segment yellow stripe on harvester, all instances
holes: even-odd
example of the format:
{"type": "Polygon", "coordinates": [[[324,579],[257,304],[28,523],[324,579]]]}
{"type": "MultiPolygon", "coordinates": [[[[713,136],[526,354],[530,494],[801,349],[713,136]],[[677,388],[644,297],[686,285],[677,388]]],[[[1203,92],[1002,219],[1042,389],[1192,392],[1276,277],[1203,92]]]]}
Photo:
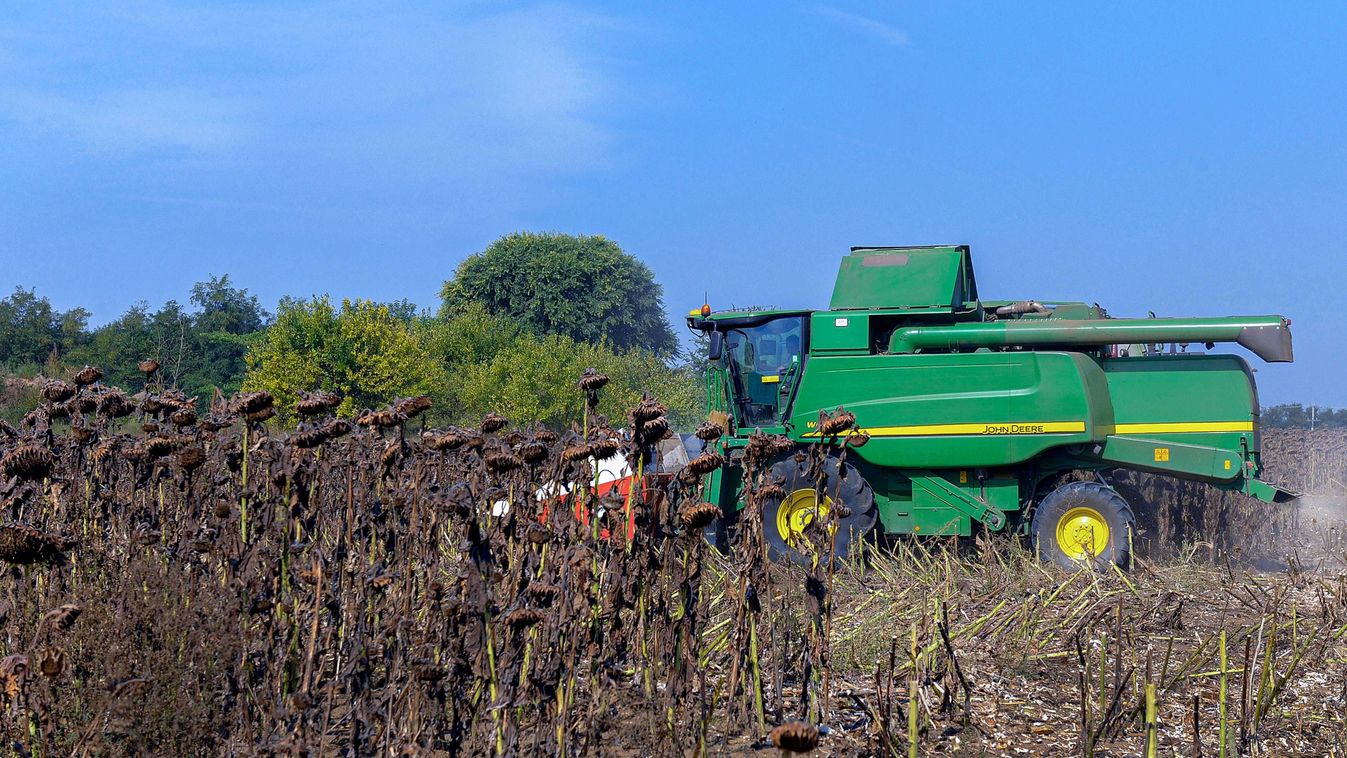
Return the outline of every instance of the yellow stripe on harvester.
{"type": "MultiPolygon", "coordinates": [[[[1082,421],[1042,422],[967,423],[871,427],[847,431],[843,436],[864,433],[874,437],[1026,435],[1086,432],[1086,424],[1082,421]]],[[[1115,424],[1112,428],[1100,425],[1099,431],[1106,435],[1131,435],[1195,433],[1252,432],[1255,424],[1251,421],[1223,421],[1219,422],[1171,422],[1115,424]]],[[[819,437],[819,432],[808,432],[804,437],[819,437]]]]}
{"type": "MultiPolygon", "coordinates": [[[[1041,422],[969,423],[870,427],[853,431],[848,434],[866,433],[873,437],[995,435],[1024,435],[1062,433],[1083,433],[1086,427],[1084,421],[1070,422],[1041,422]]],[[[811,432],[803,436],[810,437],[819,437],[818,432],[811,432]]]]}
{"type": "Polygon", "coordinates": [[[1251,432],[1255,429],[1252,421],[1224,421],[1222,422],[1173,422],[1151,423],[1125,423],[1115,424],[1112,433],[1121,435],[1134,434],[1138,435],[1146,434],[1196,433],[1242,432],[1251,432]]]}

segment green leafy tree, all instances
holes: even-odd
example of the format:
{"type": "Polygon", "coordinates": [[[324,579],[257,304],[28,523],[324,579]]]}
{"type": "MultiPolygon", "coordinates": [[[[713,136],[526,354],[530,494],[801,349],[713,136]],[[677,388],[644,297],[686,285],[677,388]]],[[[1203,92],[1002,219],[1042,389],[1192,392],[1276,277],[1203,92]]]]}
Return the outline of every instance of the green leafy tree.
{"type": "Polygon", "coordinates": [[[1306,427],[1323,428],[1347,426],[1347,409],[1334,409],[1330,407],[1314,406],[1305,406],[1301,404],[1283,404],[1264,408],[1261,414],[1261,423],[1267,427],[1306,427]]]}
{"type": "Polygon", "coordinates": [[[446,317],[418,319],[414,326],[423,337],[431,353],[441,358],[450,369],[489,361],[498,353],[514,344],[524,330],[520,325],[508,317],[491,314],[479,303],[472,302],[465,305],[461,310],[446,317]]]}
{"type": "Polygon", "coordinates": [[[226,275],[194,285],[191,297],[192,311],[172,299],[153,312],[144,301],[135,305],[119,318],[95,330],[85,344],[69,356],[73,365],[87,363],[103,367],[108,382],[131,388],[138,388],[144,379],[137,369],[138,361],[154,357],[162,365],[157,379],[207,403],[216,389],[227,395],[240,388],[245,370],[244,357],[250,347],[260,339],[269,316],[246,290],[232,287],[226,275]]]}
{"type": "Polygon", "coordinates": [[[197,283],[192,287],[191,301],[198,309],[195,326],[201,332],[219,332],[237,335],[244,335],[260,331],[265,327],[270,316],[261,306],[256,296],[249,294],[247,290],[231,286],[228,274],[217,277],[212,275],[207,281],[197,283]]]}
{"type": "Polygon", "coordinates": [[[274,395],[283,417],[290,418],[300,390],[324,389],[339,392],[345,398],[338,412],[350,416],[362,408],[379,406],[399,396],[427,394],[442,400],[447,380],[443,362],[428,359],[425,335],[394,314],[387,306],[369,301],[345,301],[336,309],[327,296],[306,300],[283,299],[267,334],[248,352],[244,390],[266,390],[274,395]]]}
{"type": "Polygon", "coordinates": [[[73,363],[90,363],[104,368],[107,382],[134,389],[141,385],[143,379],[137,370],[137,362],[150,357],[158,359],[163,367],[159,378],[167,384],[181,387],[190,394],[194,388],[187,387],[183,381],[185,370],[190,367],[195,346],[195,334],[191,316],[178,302],[170,300],[157,311],[151,311],[147,303],[141,302],[134,305],[118,318],[95,330],[87,344],[71,356],[73,363]]]}
{"type": "Polygon", "coordinates": [[[246,369],[245,357],[250,348],[261,340],[271,315],[262,308],[257,298],[245,289],[233,287],[227,274],[194,284],[190,301],[199,309],[194,318],[195,362],[190,373],[193,384],[201,388],[218,388],[226,396],[240,389],[246,369]]]}
{"type": "Polygon", "coordinates": [[[43,365],[53,353],[62,356],[88,339],[87,324],[91,313],[82,307],[63,312],[55,310],[47,298],[38,296],[34,290],[17,287],[12,294],[0,301],[0,363],[12,367],[28,364],[43,365]]]}
{"type": "Polygon", "coordinates": [[[606,343],[620,351],[641,348],[662,357],[670,356],[678,345],[664,313],[661,288],[646,265],[605,237],[556,234],[516,233],[497,240],[485,250],[464,260],[441,290],[442,316],[450,317],[473,302],[481,303],[489,312],[508,316],[537,334],[561,334],[577,342],[606,343]]]}
{"type": "Polygon", "coordinates": [[[615,425],[625,425],[627,412],[647,390],[669,406],[671,419],[677,426],[688,426],[697,415],[695,381],[686,371],[669,367],[660,357],[638,350],[617,353],[602,344],[579,343],[563,335],[538,336],[524,332],[508,347],[498,352],[491,360],[466,367],[460,378],[461,414],[466,421],[493,410],[504,414],[516,423],[541,422],[555,428],[581,416],[583,401],[575,382],[587,366],[609,375],[611,382],[603,389],[600,410],[615,425]]]}

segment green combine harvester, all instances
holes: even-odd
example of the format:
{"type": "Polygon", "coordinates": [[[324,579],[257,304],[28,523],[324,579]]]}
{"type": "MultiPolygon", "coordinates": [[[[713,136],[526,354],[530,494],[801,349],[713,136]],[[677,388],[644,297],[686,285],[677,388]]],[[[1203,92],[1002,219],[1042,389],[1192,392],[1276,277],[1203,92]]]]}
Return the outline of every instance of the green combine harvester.
{"type": "MultiPolygon", "coordinates": [[[[968,246],[856,247],[842,261],[828,310],[755,310],[713,313],[708,305],[688,315],[688,325],[709,336],[708,411],[728,432],[714,443],[734,463],[755,430],[788,436],[799,444],[820,444],[819,415],[843,408],[856,416],[851,434],[868,434],[868,441],[823,465],[822,487],[795,455],[773,463],[767,477],[786,493],[762,503],[766,542],[774,559],[805,561],[814,550],[805,527],[836,507],[832,543],[839,558],[876,528],[886,535],[970,535],[976,530],[1028,534],[1044,558],[1068,567],[1086,562],[1129,564],[1137,503],[1127,503],[1108,483],[1115,469],[1138,470],[1196,480],[1278,504],[1296,496],[1260,480],[1258,399],[1251,368],[1241,356],[1187,350],[1235,342],[1269,363],[1293,361],[1289,321],[1281,316],[1113,319],[1100,306],[1072,302],[980,300],[968,246]]],[[[743,502],[742,466],[730,465],[708,476],[706,497],[722,509],[721,526],[734,523],[743,502]]]]}

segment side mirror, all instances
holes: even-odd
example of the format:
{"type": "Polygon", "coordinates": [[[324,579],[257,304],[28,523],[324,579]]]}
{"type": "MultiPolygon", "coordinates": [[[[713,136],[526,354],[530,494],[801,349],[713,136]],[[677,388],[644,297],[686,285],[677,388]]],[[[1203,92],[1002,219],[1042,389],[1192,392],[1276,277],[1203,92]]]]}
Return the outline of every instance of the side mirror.
{"type": "Polygon", "coordinates": [[[724,334],[715,330],[709,333],[709,345],[707,355],[708,361],[713,362],[718,362],[723,358],[724,340],[724,334]]]}

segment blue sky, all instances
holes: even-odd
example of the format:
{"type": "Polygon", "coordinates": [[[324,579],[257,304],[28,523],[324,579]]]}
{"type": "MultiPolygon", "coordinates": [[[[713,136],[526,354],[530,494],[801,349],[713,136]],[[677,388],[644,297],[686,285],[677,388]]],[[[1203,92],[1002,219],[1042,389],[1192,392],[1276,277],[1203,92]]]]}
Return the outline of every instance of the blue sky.
{"type": "Polygon", "coordinates": [[[284,294],[412,300],[427,306],[460,260],[506,232],[524,229],[606,234],[654,268],[674,317],[708,297],[713,305],[826,306],[838,259],[851,244],[972,243],[983,296],[1099,301],[1117,315],[1287,314],[1294,320],[1299,362],[1288,367],[1256,363],[1264,401],[1347,405],[1339,358],[1347,346],[1336,311],[1347,269],[1347,10],[1339,3],[778,3],[500,4],[226,3],[206,5],[133,3],[12,4],[0,13],[0,287],[33,286],[61,307],[87,305],[101,322],[141,300],[185,299],[191,283],[224,271],[272,305],[284,294]]]}

